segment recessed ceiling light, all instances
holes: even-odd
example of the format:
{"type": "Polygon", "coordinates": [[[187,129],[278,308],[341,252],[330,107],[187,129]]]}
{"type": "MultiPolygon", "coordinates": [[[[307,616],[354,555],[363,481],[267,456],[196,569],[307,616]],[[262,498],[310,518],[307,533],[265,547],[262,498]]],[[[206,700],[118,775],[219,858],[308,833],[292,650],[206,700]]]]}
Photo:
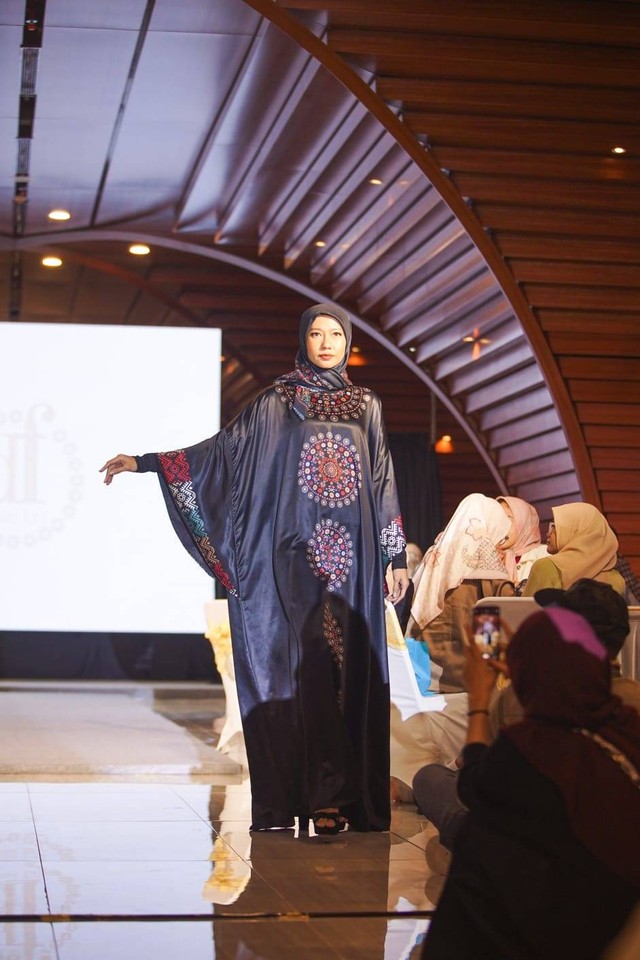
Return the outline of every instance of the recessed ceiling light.
{"type": "Polygon", "coordinates": [[[48,217],[50,220],[59,221],[66,221],[70,219],[71,215],[69,211],[62,209],[54,209],[49,212],[48,217]]]}
{"type": "Polygon", "coordinates": [[[130,253],[137,256],[144,256],[150,254],[150,248],[147,244],[138,243],[130,245],[129,250],[130,253]]]}
{"type": "Polygon", "coordinates": [[[621,146],[617,146],[613,148],[612,149],[612,153],[618,155],[622,155],[626,153],[626,148],[625,148],[621,146]]]}
{"type": "Polygon", "coordinates": [[[351,352],[357,354],[361,352],[361,348],[359,346],[355,345],[354,344],[351,348],[351,352]]]}
{"type": "Polygon", "coordinates": [[[49,255],[51,256],[46,256],[41,259],[41,265],[48,267],[60,267],[62,264],[62,259],[57,256],[49,255]]]}
{"type": "Polygon", "coordinates": [[[377,178],[370,178],[368,182],[372,185],[382,185],[383,181],[381,179],[377,178]]]}
{"type": "Polygon", "coordinates": [[[410,353],[414,353],[417,351],[417,347],[415,346],[409,346],[408,350],[409,350],[410,353]]]}
{"type": "Polygon", "coordinates": [[[321,248],[325,247],[326,246],[326,242],[321,240],[317,240],[316,242],[315,240],[315,246],[321,248]]]}

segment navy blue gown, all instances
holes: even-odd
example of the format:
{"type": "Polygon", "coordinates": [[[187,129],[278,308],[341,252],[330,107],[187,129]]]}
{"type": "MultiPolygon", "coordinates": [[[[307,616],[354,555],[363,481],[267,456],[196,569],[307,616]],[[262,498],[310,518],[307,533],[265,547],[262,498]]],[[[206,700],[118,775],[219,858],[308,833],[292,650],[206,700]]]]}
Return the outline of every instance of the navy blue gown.
{"type": "Polygon", "coordinates": [[[286,826],[320,808],[340,807],[356,830],[386,830],[389,826],[389,695],[383,591],[385,565],[404,566],[405,540],[379,399],[370,391],[346,381],[342,389],[332,389],[312,368],[303,365],[262,392],[235,420],[211,438],[186,449],[136,458],[139,470],[157,470],[173,526],[188,552],[228,590],[235,673],[244,731],[252,790],[252,830],[286,826]]]}

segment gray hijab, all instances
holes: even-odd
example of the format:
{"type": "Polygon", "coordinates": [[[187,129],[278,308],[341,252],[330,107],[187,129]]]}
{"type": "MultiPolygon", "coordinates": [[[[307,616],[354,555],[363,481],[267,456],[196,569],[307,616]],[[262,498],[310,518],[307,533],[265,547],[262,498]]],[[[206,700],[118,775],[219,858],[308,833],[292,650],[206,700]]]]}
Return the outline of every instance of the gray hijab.
{"type": "Polygon", "coordinates": [[[303,312],[300,320],[299,341],[299,350],[296,360],[296,368],[306,364],[313,372],[319,376],[332,388],[341,389],[348,385],[349,379],[342,376],[346,369],[351,347],[352,335],[352,324],[348,313],[342,309],[330,303],[320,303],[312,306],[303,312]],[[306,339],[309,328],[315,319],[321,315],[331,317],[339,323],[345,333],[346,345],[344,357],[336,366],[329,369],[320,368],[310,362],[306,348],[306,339]]]}

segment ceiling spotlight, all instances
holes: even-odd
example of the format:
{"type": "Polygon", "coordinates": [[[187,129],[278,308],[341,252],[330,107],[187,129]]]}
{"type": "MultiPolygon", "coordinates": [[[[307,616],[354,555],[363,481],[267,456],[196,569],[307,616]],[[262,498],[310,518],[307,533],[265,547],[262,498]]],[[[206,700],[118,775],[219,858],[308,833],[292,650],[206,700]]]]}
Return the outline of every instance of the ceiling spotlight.
{"type": "Polygon", "coordinates": [[[137,243],[133,244],[129,247],[129,252],[133,255],[140,256],[144,256],[150,254],[150,248],[147,244],[137,243]]]}
{"type": "Polygon", "coordinates": [[[70,219],[71,215],[69,211],[62,209],[52,209],[48,215],[48,219],[56,221],[66,221],[70,219]]]}
{"type": "Polygon", "coordinates": [[[46,256],[41,259],[41,264],[46,267],[52,267],[50,268],[60,267],[62,264],[62,259],[57,256],[49,255],[51,256],[46,256]]]}
{"type": "Polygon", "coordinates": [[[367,181],[372,185],[382,185],[383,183],[382,179],[376,178],[371,178],[367,181]]]}
{"type": "Polygon", "coordinates": [[[319,240],[315,241],[315,246],[321,248],[325,247],[326,246],[326,242],[322,240],[319,240]]]}
{"type": "Polygon", "coordinates": [[[410,353],[416,353],[417,351],[417,347],[415,346],[409,346],[408,350],[409,350],[410,353]]]}
{"type": "Polygon", "coordinates": [[[616,155],[622,155],[626,153],[626,148],[625,148],[621,146],[617,146],[613,148],[612,149],[612,153],[616,155]]]}

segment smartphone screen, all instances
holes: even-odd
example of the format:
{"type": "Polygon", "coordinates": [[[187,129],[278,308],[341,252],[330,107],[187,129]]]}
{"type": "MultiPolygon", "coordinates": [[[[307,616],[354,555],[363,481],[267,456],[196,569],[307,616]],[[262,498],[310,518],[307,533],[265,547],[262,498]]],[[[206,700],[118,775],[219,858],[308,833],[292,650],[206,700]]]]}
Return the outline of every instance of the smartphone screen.
{"type": "Polygon", "coordinates": [[[498,607],[484,606],[473,610],[472,623],[472,631],[475,642],[481,648],[483,657],[487,659],[498,659],[500,652],[500,612],[498,607]]]}

